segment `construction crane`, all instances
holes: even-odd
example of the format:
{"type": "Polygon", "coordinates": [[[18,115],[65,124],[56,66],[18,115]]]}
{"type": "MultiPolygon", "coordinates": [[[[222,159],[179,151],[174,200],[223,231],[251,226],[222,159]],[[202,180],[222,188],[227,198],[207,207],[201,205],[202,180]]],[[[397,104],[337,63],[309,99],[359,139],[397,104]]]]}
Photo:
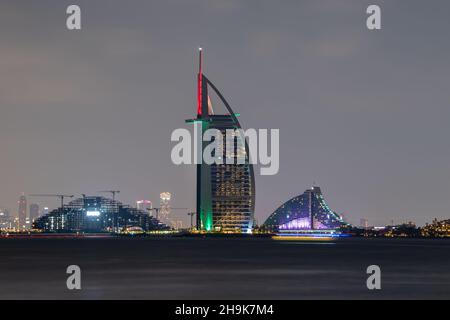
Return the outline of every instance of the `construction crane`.
{"type": "Polygon", "coordinates": [[[105,190],[103,191],[97,191],[100,193],[108,193],[112,194],[112,198],[114,202],[115,200],[116,193],[117,194],[121,192],[118,190],[105,190]]]}
{"type": "Polygon", "coordinates": [[[73,195],[55,194],[31,194],[28,196],[33,197],[55,197],[60,198],[61,204],[61,212],[65,211],[64,210],[64,199],[67,198],[72,198],[75,196],[73,195]]]}
{"type": "Polygon", "coordinates": [[[190,216],[191,231],[193,228],[193,216],[196,215],[196,212],[189,212],[186,214],[190,216]]]}

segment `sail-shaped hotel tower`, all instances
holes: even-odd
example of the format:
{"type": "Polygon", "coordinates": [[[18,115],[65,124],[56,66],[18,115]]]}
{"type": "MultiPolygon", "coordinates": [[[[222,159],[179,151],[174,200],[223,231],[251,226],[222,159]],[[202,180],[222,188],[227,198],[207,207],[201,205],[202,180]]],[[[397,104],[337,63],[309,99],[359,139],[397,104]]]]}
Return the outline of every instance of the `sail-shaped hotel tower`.
{"type": "MultiPolygon", "coordinates": [[[[196,221],[197,230],[205,232],[250,233],[253,226],[255,202],[255,187],[253,166],[250,162],[247,141],[239,147],[239,143],[235,143],[230,151],[224,143],[221,149],[215,152],[221,152],[223,160],[230,157],[234,159],[234,164],[226,164],[226,160],[224,164],[207,164],[202,161],[197,166],[197,188],[196,209],[197,217],[196,221]],[[238,157],[244,157],[245,161],[237,163],[238,157]]],[[[193,122],[200,126],[202,135],[196,139],[201,139],[205,131],[209,129],[219,129],[225,138],[226,129],[240,130],[241,126],[237,118],[239,115],[234,112],[219,90],[203,73],[202,50],[199,49],[199,63],[197,101],[197,117],[186,122],[193,122]],[[217,115],[217,107],[212,101],[216,102],[212,97],[217,98],[217,102],[225,107],[226,113],[217,115]]],[[[202,141],[197,144],[201,146],[202,153],[208,143],[202,141]]]]}

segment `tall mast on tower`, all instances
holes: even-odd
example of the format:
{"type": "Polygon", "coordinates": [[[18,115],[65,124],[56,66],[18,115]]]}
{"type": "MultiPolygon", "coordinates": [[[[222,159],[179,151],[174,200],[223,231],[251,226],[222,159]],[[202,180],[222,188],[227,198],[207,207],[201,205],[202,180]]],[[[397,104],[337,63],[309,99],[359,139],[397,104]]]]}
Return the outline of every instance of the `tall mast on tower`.
{"type": "Polygon", "coordinates": [[[198,101],[197,114],[199,118],[202,114],[202,102],[203,104],[202,98],[203,94],[202,90],[203,85],[202,62],[202,48],[199,48],[199,63],[198,82],[198,101]]]}

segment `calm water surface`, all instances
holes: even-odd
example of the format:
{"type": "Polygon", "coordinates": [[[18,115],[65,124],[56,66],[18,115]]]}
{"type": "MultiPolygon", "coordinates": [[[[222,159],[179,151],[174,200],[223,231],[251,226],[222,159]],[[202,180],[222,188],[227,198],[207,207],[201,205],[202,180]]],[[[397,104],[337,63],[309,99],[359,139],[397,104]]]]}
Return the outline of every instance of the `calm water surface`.
{"type": "Polygon", "coordinates": [[[88,239],[0,239],[0,299],[328,299],[337,298],[374,299],[387,298],[391,299],[450,298],[450,240],[385,239],[345,239],[332,243],[296,242],[274,241],[270,239],[178,238],[152,239],[148,238],[88,239]],[[68,291],[66,287],[66,267],[74,263],[82,268],[82,291],[68,291]],[[373,264],[380,265],[382,272],[382,290],[374,292],[366,289],[366,267],[373,264]]]}

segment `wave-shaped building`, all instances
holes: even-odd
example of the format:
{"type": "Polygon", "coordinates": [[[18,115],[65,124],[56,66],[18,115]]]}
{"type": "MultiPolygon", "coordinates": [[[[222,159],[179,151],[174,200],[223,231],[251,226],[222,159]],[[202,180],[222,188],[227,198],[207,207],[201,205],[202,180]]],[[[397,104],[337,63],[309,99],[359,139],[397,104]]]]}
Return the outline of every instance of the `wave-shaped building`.
{"type": "Polygon", "coordinates": [[[330,209],[324,198],[320,188],[315,186],[307,190],[302,194],[295,197],[286,202],[282,205],[270,215],[263,225],[264,229],[274,232],[283,232],[313,230],[334,230],[346,225],[342,217],[338,214],[330,209]]]}

